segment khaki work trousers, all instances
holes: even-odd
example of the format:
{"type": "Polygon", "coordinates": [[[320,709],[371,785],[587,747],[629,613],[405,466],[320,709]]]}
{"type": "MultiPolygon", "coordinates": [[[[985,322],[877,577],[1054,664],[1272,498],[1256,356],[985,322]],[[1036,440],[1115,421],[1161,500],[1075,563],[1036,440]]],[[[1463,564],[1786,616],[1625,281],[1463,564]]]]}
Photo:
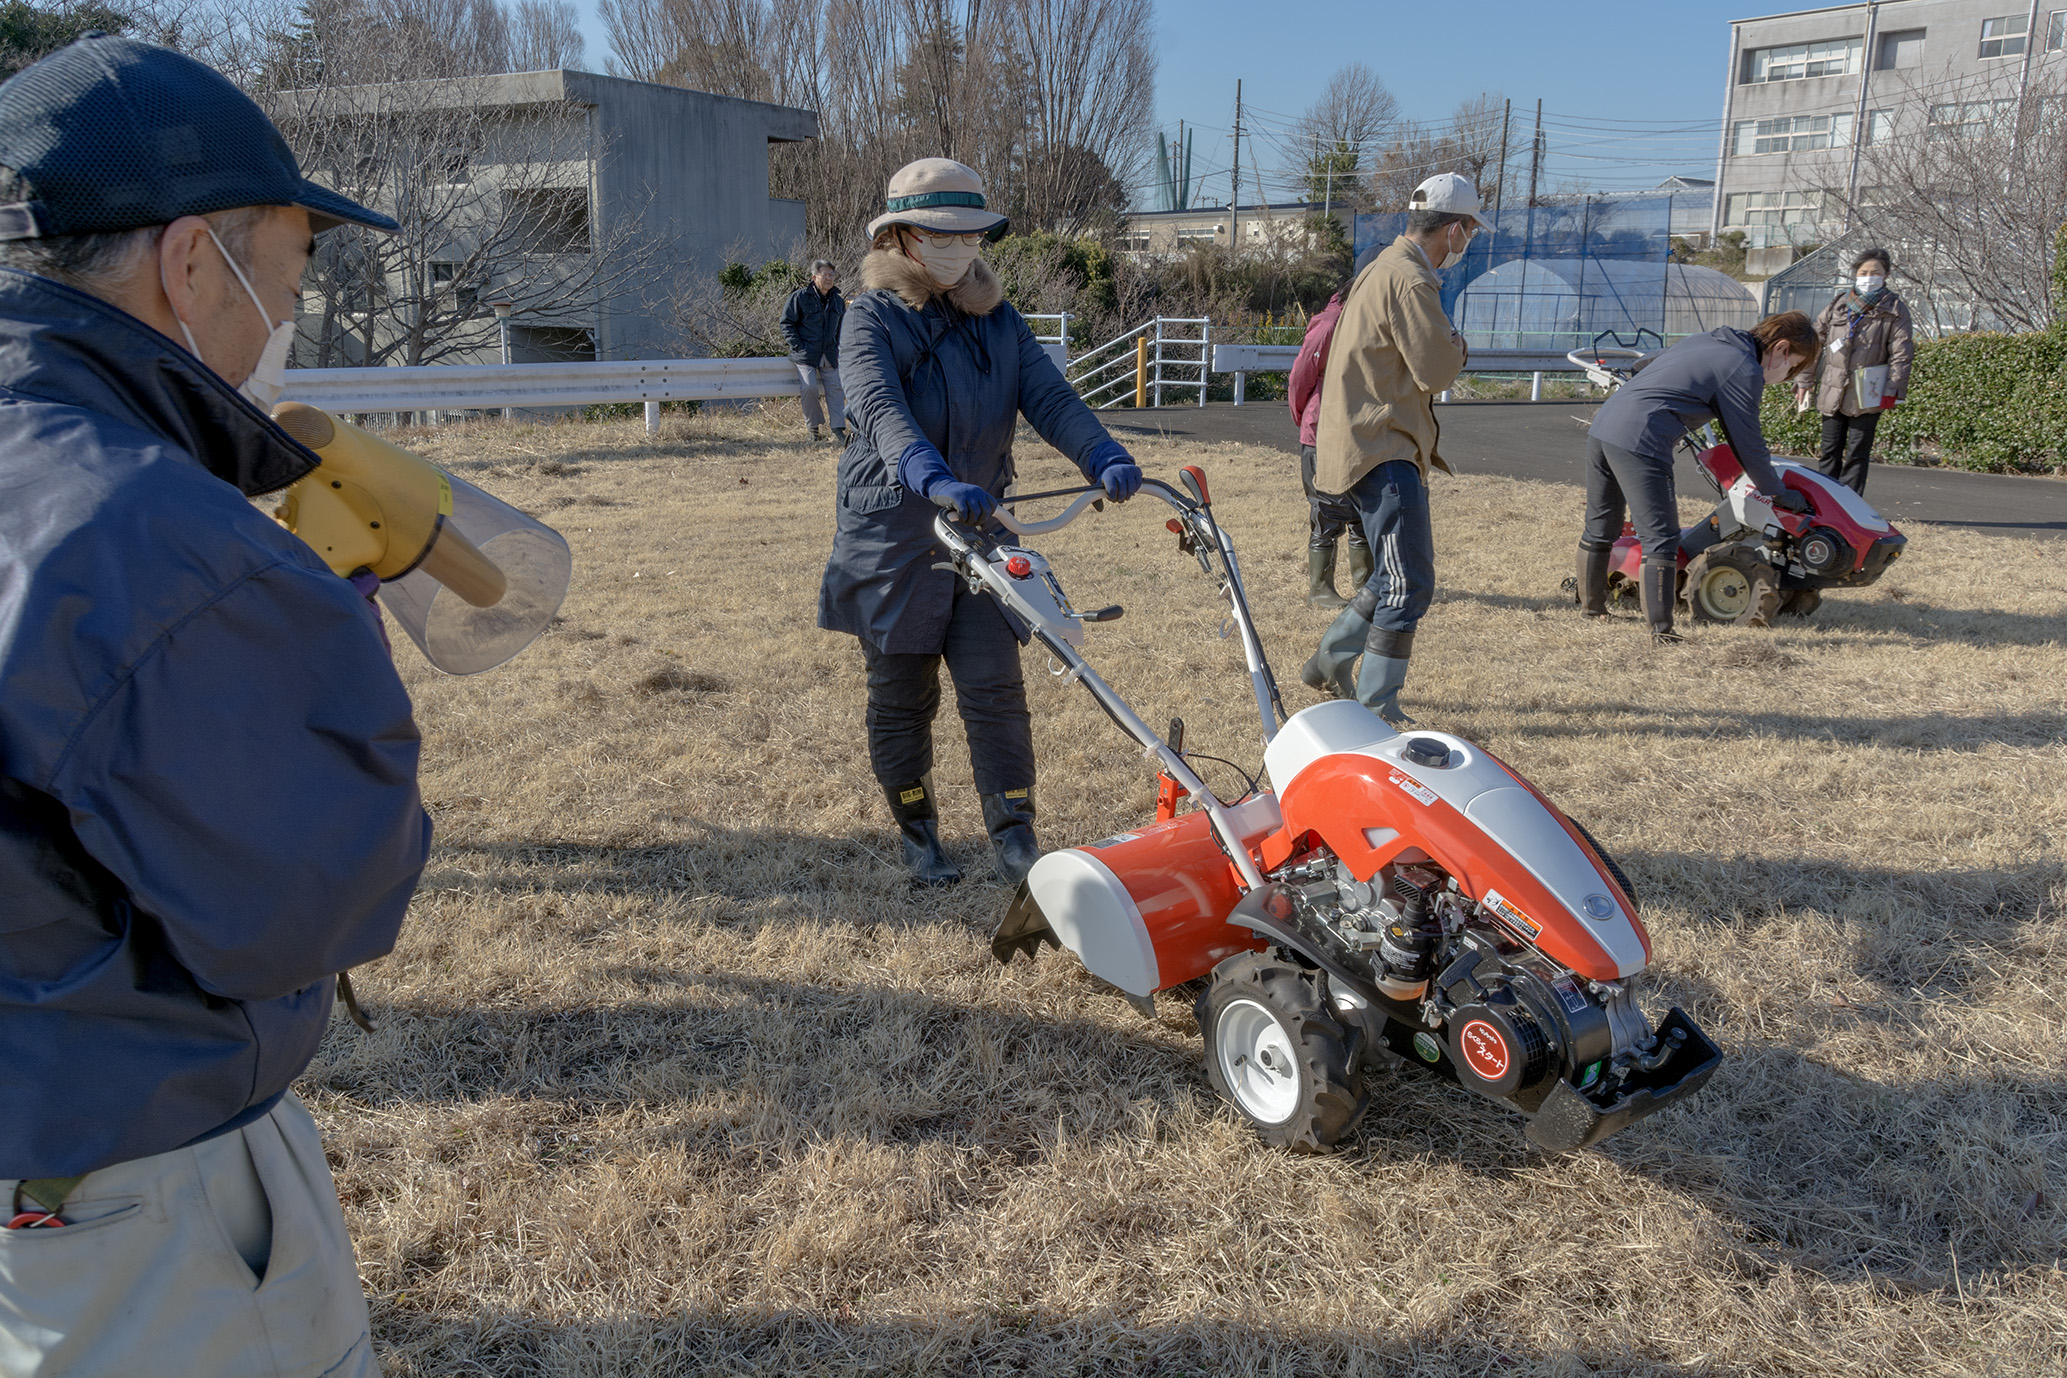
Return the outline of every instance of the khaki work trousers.
{"type": "MultiPolygon", "coordinates": [[[[367,1311],[342,1213],[315,1123],[291,1092],[264,1119],[190,1147],[111,1166],[88,1175],[66,1200],[62,1228],[0,1229],[0,1374],[8,1378],[130,1378],[150,1374],[224,1378],[377,1378],[367,1311]]],[[[5,1205],[13,1201],[15,1181],[0,1179],[5,1205]]]]}

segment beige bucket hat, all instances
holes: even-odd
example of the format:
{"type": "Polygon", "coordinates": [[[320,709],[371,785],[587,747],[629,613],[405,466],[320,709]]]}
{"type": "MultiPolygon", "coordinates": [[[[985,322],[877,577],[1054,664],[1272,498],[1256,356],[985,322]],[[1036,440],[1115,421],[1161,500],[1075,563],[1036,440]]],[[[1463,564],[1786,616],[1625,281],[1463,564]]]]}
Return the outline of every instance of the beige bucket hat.
{"type": "Polygon", "coordinates": [[[870,222],[866,230],[871,241],[884,227],[902,223],[941,233],[985,233],[992,242],[1003,236],[1009,224],[1007,216],[987,210],[982,180],[972,168],[951,159],[932,156],[906,164],[892,176],[887,187],[886,212],[870,222]]]}

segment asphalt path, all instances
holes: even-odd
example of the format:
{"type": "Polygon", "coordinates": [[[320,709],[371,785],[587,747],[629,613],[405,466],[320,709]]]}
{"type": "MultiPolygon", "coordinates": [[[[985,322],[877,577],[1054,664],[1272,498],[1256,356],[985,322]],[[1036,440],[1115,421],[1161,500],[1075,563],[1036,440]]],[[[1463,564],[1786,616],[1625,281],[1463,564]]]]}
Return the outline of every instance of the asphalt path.
{"type": "MultiPolygon", "coordinates": [[[[1986,474],[1875,463],[1868,482],[1867,497],[1882,514],[1903,528],[1926,523],[2026,538],[2067,540],[2067,479],[1986,474]]],[[[1598,403],[1568,402],[1457,402],[1437,406],[1444,456],[1459,473],[1492,473],[1516,478],[1580,485],[1586,428],[1598,403]]],[[[1229,404],[1104,412],[1101,417],[1116,435],[1147,434],[1209,442],[1233,441],[1274,447],[1296,455],[1297,435],[1283,402],[1257,402],[1238,408],[1229,404]]],[[[1713,491],[1683,455],[1676,466],[1681,494],[1700,495],[1713,491]]]]}

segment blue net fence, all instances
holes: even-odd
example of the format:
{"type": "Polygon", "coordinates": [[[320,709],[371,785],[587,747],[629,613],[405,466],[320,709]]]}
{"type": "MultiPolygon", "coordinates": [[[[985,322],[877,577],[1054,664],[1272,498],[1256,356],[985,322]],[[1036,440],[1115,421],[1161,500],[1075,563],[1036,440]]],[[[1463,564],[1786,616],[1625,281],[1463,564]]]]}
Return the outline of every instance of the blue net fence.
{"type": "MultiPolygon", "coordinates": [[[[1474,349],[1562,355],[1609,331],[1634,344],[1641,329],[1669,341],[1720,326],[1748,327],[1759,318],[1759,299],[1749,287],[1714,269],[1671,263],[1672,195],[1589,198],[1499,212],[1494,229],[1479,233],[1460,264],[1442,272],[1444,309],[1474,349]]],[[[1405,230],[1405,213],[1358,215],[1353,240],[1359,267],[1405,230]]]]}

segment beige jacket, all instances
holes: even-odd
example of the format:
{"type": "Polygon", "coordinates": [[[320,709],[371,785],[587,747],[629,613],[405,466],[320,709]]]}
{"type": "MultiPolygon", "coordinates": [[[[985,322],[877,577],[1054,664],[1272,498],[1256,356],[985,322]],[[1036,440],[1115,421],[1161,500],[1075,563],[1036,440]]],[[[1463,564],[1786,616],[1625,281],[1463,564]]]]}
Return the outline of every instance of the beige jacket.
{"type": "Polygon", "coordinates": [[[1432,396],[1450,387],[1463,368],[1466,357],[1440,304],[1440,281],[1418,248],[1402,235],[1379,254],[1354,280],[1331,341],[1322,388],[1316,440],[1315,488],[1330,494],[1346,493],[1371,470],[1390,461],[1412,460],[1426,479],[1430,465],[1451,472],[1437,452],[1439,430],[1432,411],[1432,396]]]}
{"type": "Polygon", "coordinates": [[[1855,416],[1860,412],[1852,382],[1855,369],[1885,364],[1889,370],[1887,393],[1897,397],[1906,396],[1914,350],[1911,316],[1899,296],[1889,290],[1859,321],[1856,331],[1850,331],[1849,292],[1838,294],[1814,322],[1822,349],[1816,370],[1814,405],[1821,414],[1855,416]],[[1842,352],[1833,353],[1830,347],[1834,339],[1843,343],[1842,352]]]}

